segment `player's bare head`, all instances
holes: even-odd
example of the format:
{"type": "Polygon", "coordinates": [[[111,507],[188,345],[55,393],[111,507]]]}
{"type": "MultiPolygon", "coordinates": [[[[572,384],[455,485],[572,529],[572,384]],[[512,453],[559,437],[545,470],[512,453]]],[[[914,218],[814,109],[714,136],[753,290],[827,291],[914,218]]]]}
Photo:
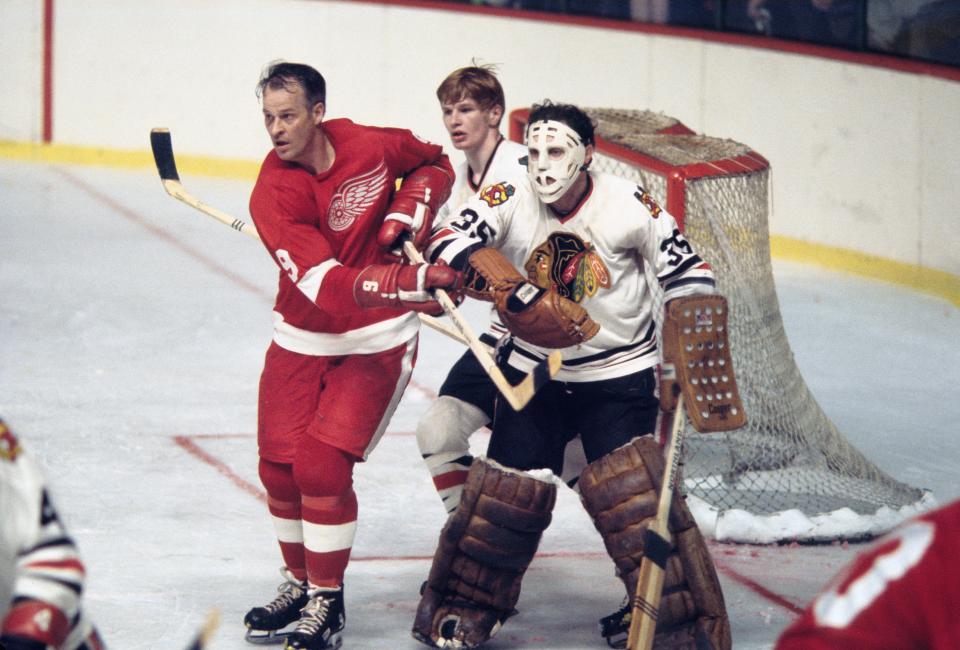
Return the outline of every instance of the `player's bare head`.
{"type": "Polygon", "coordinates": [[[537,194],[544,203],[556,203],[572,188],[582,186],[581,174],[590,165],[594,140],[594,123],[580,108],[567,104],[554,104],[548,100],[532,107],[525,134],[528,151],[528,175],[537,194]]]}
{"type": "Polygon", "coordinates": [[[308,110],[313,108],[317,103],[326,104],[325,96],[326,86],[324,77],[315,69],[305,64],[278,61],[269,63],[263,72],[257,86],[257,97],[261,98],[266,90],[285,90],[295,93],[298,87],[302,89],[308,110]]]}
{"type": "Polygon", "coordinates": [[[454,104],[465,99],[473,99],[482,110],[489,110],[496,106],[505,108],[505,101],[503,89],[495,73],[495,67],[491,64],[479,65],[475,64],[454,70],[445,78],[436,91],[437,97],[441,104],[454,104]]]}

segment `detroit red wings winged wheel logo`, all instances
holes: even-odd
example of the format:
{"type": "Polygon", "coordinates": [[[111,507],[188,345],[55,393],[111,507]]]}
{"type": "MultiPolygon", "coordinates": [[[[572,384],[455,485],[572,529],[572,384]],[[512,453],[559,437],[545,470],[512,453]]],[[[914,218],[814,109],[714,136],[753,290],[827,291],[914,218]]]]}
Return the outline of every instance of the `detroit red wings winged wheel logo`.
{"type": "Polygon", "coordinates": [[[595,295],[599,288],[611,288],[611,277],[609,271],[591,245],[573,233],[565,232],[554,232],[547,237],[546,241],[535,249],[524,266],[530,282],[545,288],[553,288],[562,296],[579,303],[583,298],[595,295]]]}
{"type": "Polygon", "coordinates": [[[331,229],[338,232],[346,229],[352,225],[356,219],[374,204],[388,183],[386,166],[381,162],[375,169],[345,181],[338,189],[332,198],[328,210],[328,224],[331,229]]]}

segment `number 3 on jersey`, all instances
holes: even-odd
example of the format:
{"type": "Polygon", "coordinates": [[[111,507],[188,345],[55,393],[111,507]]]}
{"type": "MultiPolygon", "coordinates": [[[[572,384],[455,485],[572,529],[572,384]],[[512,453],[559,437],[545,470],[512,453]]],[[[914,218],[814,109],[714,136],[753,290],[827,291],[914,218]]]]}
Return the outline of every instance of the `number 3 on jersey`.
{"type": "Polygon", "coordinates": [[[455,229],[471,237],[479,239],[485,246],[496,234],[487,221],[481,221],[479,215],[474,209],[466,208],[460,212],[461,219],[457,221],[451,222],[450,226],[455,229]]]}

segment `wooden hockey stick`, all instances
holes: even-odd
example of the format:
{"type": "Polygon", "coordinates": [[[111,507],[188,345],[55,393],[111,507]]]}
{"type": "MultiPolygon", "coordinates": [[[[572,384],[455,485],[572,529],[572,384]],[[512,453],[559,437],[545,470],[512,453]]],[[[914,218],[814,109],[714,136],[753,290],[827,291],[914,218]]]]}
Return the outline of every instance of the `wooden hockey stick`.
{"type": "Polygon", "coordinates": [[[728,307],[726,299],[720,294],[681,297],[667,302],[662,330],[663,350],[661,407],[666,411],[674,410],[671,435],[666,450],[664,474],[661,484],[656,516],[644,533],[643,554],[632,609],[627,645],[628,650],[650,650],[653,646],[667,562],[671,552],[672,541],[669,529],[669,515],[682,452],[682,443],[686,428],[686,408],[689,404],[691,425],[699,432],[728,431],[742,427],[746,422],[746,416],[736,383],[728,337],[728,307]]]}
{"type": "Polygon", "coordinates": [[[220,623],[220,613],[219,609],[215,608],[208,613],[203,626],[193,641],[187,646],[186,650],[204,650],[208,647],[211,640],[220,623]]]}
{"type": "Polygon", "coordinates": [[[627,650],[650,650],[653,644],[665,574],[666,563],[670,554],[672,541],[668,526],[669,515],[681,452],[686,421],[682,394],[678,399],[666,452],[665,469],[655,519],[644,532],[644,555],[641,563],[636,592],[632,602],[632,611],[627,644],[627,650]]]}
{"type": "MultiPolygon", "coordinates": [[[[150,135],[152,152],[164,188],[169,195],[232,228],[250,237],[259,241],[260,237],[254,226],[200,201],[186,190],[181,182],[177,171],[170,131],[166,128],[153,128],[150,135]]],[[[468,343],[455,328],[426,314],[419,314],[422,323],[465,345],[468,343]]]]}
{"type": "MultiPolygon", "coordinates": [[[[561,363],[561,353],[556,350],[540,363],[516,386],[511,385],[498,366],[485,345],[483,344],[445,291],[441,289],[434,289],[433,294],[464,338],[477,359],[494,384],[512,407],[518,411],[524,407],[541,387],[547,383],[559,370],[561,363]]],[[[425,263],[424,257],[408,239],[404,244],[404,252],[413,263],[425,263]]]]}

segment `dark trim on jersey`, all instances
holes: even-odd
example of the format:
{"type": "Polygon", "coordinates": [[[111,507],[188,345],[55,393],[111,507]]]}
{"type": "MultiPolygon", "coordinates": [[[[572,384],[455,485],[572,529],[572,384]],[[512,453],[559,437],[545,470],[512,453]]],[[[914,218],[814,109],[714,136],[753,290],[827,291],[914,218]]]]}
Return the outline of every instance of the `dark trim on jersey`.
{"type": "MultiPolygon", "coordinates": [[[[81,596],[83,591],[83,584],[79,581],[71,581],[44,574],[40,575],[31,575],[32,579],[44,582],[57,584],[74,592],[77,596],[81,596]]],[[[27,597],[23,597],[24,599],[29,600],[33,598],[27,597]]],[[[30,576],[29,566],[26,572],[30,576]]]]}
{"type": "Polygon", "coordinates": [[[72,548],[77,547],[71,537],[65,535],[42,541],[34,546],[20,553],[20,558],[29,555],[38,550],[58,546],[68,546],[72,548]]]}
{"type": "Polygon", "coordinates": [[[467,184],[475,194],[482,186],[491,165],[501,144],[505,139],[502,134],[498,134],[499,137],[494,149],[485,164],[478,183],[474,184],[472,179],[473,175],[473,171],[468,164],[468,173],[467,184]]]}
{"type": "Polygon", "coordinates": [[[438,259],[440,259],[443,252],[453,241],[453,238],[448,238],[439,244],[438,244],[430,256],[430,263],[436,263],[438,259]]]}
{"type": "MultiPolygon", "coordinates": [[[[650,347],[650,343],[655,343],[655,326],[652,320],[642,339],[626,345],[602,351],[595,354],[562,361],[562,366],[575,367],[612,357],[622,353],[634,351],[638,353],[617,362],[628,361],[647,353],[656,347],[650,347]],[[649,346],[649,349],[641,349],[649,346]]],[[[545,357],[521,347],[514,342],[513,350],[524,357],[537,362],[542,361],[545,357]]]]}
{"type": "Polygon", "coordinates": [[[698,255],[694,255],[689,258],[678,265],[678,267],[666,275],[658,277],[658,282],[663,286],[671,281],[671,279],[686,272],[692,267],[704,262],[698,255]]]}
{"type": "Polygon", "coordinates": [[[575,206],[568,212],[562,214],[555,209],[552,204],[548,204],[548,206],[561,223],[564,224],[577,215],[579,211],[587,201],[592,194],[592,191],[594,186],[591,175],[588,172],[587,177],[587,186],[575,206]]]}
{"type": "Polygon", "coordinates": [[[664,293],[668,293],[670,291],[681,287],[698,284],[699,285],[704,285],[713,287],[717,286],[713,278],[700,277],[702,278],[683,278],[670,283],[666,286],[663,286],[664,293]]]}

